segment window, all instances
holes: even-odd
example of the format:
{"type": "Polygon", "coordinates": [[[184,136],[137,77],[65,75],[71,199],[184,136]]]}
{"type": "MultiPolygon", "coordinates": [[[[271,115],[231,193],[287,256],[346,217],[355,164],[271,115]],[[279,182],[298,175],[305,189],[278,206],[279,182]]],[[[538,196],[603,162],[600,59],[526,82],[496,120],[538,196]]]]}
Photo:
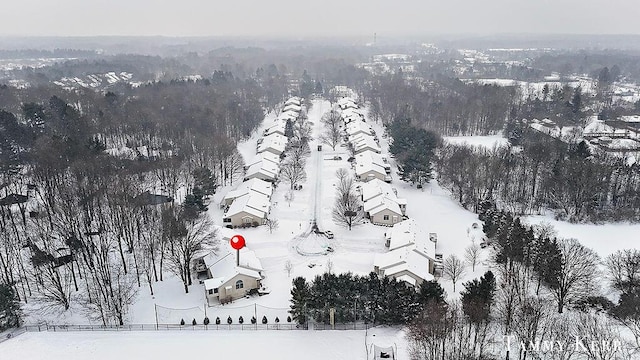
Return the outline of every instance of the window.
{"type": "Polygon", "coordinates": [[[243,223],[248,224],[250,224],[252,221],[252,219],[248,217],[244,217],[246,218],[243,218],[243,223]]]}
{"type": "Polygon", "coordinates": [[[238,280],[235,285],[236,289],[242,289],[244,287],[243,282],[242,280],[238,280]]]}
{"type": "Polygon", "coordinates": [[[389,215],[384,215],[383,218],[383,220],[389,220],[389,215]]]}
{"type": "Polygon", "coordinates": [[[212,291],[215,293],[218,293],[218,288],[216,288],[212,291]]]}
{"type": "Polygon", "coordinates": [[[209,289],[208,292],[208,294],[213,294],[213,289],[209,289]]]}

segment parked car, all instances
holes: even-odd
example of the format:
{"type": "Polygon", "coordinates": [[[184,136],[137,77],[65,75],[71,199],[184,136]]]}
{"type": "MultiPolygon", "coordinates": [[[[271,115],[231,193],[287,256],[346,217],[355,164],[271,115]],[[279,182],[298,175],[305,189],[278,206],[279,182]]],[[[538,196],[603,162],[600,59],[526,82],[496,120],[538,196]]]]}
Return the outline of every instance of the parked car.
{"type": "Polygon", "coordinates": [[[328,230],[324,232],[325,236],[329,239],[333,239],[334,238],[334,234],[332,233],[333,232],[328,230]]]}
{"type": "Polygon", "coordinates": [[[337,155],[333,157],[333,160],[342,160],[342,157],[337,155]]]}

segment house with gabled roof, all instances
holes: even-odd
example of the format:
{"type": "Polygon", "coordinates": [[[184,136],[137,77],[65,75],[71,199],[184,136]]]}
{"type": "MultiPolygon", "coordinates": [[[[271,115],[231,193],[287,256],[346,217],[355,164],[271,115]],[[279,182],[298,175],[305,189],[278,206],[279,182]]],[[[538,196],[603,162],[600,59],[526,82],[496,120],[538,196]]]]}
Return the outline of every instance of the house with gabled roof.
{"type": "Polygon", "coordinates": [[[396,250],[381,254],[377,254],[374,260],[374,272],[381,276],[391,277],[415,287],[419,287],[424,281],[430,281],[434,279],[432,272],[430,272],[431,263],[429,259],[425,257],[414,248],[410,247],[406,247],[396,250]]]}
{"type": "Polygon", "coordinates": [[[391,226],[403,220],[403,214],[399,204],[396,200],[386,196],[382,195],[374,198],[364,203],[364,211],[367,217],[373,224],[378,225],[391,226]]]}
{"type": "Polygon", "coordinates": [[[270,199],[265,195],[255,192],[251,192],[247,194],[236,198],[231,204],[224,215],[223,224],[227,227],[245,227],[263,225],[270,211],[270,199]]]}
{"type": "Polygon", "coordinates": [[[373,224],[380,225],[391,226],[402,221],[406,212],[406,207],[407,203],[406,199],[398,198],[397,191],[388,184],[378,179],[374,179],[360,185],[359,189],[363,202],[363,208],[365,215],[373,224]]]}
{"type": "Polygon", "coordinates": [[[391,182],[391,167],[387,160],[379,154],[371,151],[365,151],[355,156],[355,164],[354,164],[356,175],[358,180],[366,182],[375,179],[391,182]]]}
{"type": "Polygon", "coordinates": [[[266,128],[263,133],[264,136],[268,136],[272,134],[279,134],[283,136],[285,135],[286,121],[287,120],[276,120],[273,124],[266,128]]]}
{"type": "Polygon", "coordinates": [[[257,145],[256,153],[270,152],[279,156],[281,154],[285,151],[288,140],[284,135],[277,134],[273,134],[269,135],[262,138],[257,145]]]}
{"type": "Polygon", "coordinates": [[[254,163],[247,168],[245,173],[244,180],[245,181],[255,178],[271,182],[275,182],[277,179],[279,171],[279,165],[267,160],[261,160],[254,163]]]}
{"type": "Polygon", "coordinates": [[[284,109],[283,107],[283,112],[286,112],[291,111],[299,114],[302,109],[302,107],[298,104],[290,103],[292,104],[285,105],[284,109]]]}
{"type": "Polygon", "coordinates": [[[202,282],[204,286],[205,293],[207,301],[210,306],[219,302],[224,303],[243,297],[253,289],[260,289],[262,286],[261,282],[264,278],[262,264],[253,251],[245,247],[240,250],[239,254],[232,250],[227,250],[220,254],[211,253],[201,258],[196,260],[196,269],[200,279],[201,274],[205,278],[202,282]]]}
{"type": "Polygon", "coordinates": [[[414,219],[408,219],[396,224],[385,233],[386,242],[385,246],[389,248],[389,252],[376,256],[374,263],[374,271],[380,275],[393,277],[399,280],[402,280],[414,286],[418,286],[424,281],[432,280],[436,265],[436,237],[434,233],[427,233],[417,223],[414,219]]]}
{"type": "Polygon", "coordinates": [[[227,207],[231,205],[234,200],[251,192],[255,192],[266,196],[270,199],[274,189],[273,183],[265,181],[261,179],[257,178],[252,178],[242,183],[235,189],[230,191],[225,195],[220,203],[221,207],[227,207]]]}
{"type": "Polygon", "coordinates": [[[349,138],[349,142],[353,148],[355,155],[366,151],[371,151],[379,154],[381,153],[381,149],[378,143],[373,136],[362,134],[357,134],[349,138]]]}
{"type": "Polygon", "coordinates": [[[375,132],[371,126],[371,125],[363,121],[352,121],[347,124],[345,129],[346,135],[350,138],[356,135],[361,134],[372,136],[375,136],[375,132]]]}

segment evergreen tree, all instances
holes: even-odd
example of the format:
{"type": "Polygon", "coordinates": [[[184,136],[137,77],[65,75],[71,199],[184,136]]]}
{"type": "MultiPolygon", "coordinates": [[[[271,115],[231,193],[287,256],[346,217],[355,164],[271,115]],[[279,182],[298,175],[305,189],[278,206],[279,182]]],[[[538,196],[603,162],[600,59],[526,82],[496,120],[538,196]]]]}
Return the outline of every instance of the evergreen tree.
{"type": "Polygon", "coordinates": [[[268,322],[266,315],[264,316],[263,316],[262,320],[262,324],[267,324],[268,322]]]}
{"type": "Polygon", "coordinates": [[[492,306],[494,302],[494,295],[496,287],[496,281],[492,271],[487,271],[479,280],[475,279],[464,284],[465,289],[462,293],[462,304],[464,313],[472,323],[477,324],[484,322],[488,322],[492,306]]]}
{"type": "Polygon", "coordinates": [[[18,294],[17,294],[12,286],[8,284],[0,284],[0,331],[12,327],[19,327],[22,322],[22,312],[20,307],[18,294]]]}
{"type": "Polygon", "coordinates": [[[233,322],[232,318],[230,317],[232,316],[228,316],[227,322],[228,324],[232,324],[233,322]]]}
{"type": "Polygon", "coordinates": [[[238,320],[239,324],[243,324],[244,322],[244,320],[242,316],[240,316],[238,320]]]}
{"type": "Polygon", "coordinates": [[[304,277],[298,277],[293,280],[293,287],[291,291],[291,304],[289,312],[294,320],[298,323],[302,324],[306,322],[306,312],[308,304],[310,300],[310,291],[309,286],[304,277]]]}
{"type": "Polygon", "coordinates": [[[430,281],[424,281],[420,286],[418,296],[419,299],[422,304],[425,304],[430,301],[433,301],[437,303],[444,303],[444,290],[439,283],[434,280],[430,281]]]}

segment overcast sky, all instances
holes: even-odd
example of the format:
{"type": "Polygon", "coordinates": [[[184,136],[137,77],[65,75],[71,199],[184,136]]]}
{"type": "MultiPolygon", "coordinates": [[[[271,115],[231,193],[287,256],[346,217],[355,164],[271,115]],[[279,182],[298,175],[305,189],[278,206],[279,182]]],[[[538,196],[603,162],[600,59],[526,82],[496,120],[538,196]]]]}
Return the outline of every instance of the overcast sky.
{"type": "Polygon", "coordinates": [[[286,36],[290,37],[379,34],[386,35],[532,33],[611,34],[640,34],[640,3],[636,0],[311,0],[47,0],[3,0],[1,6],[0,35],[70,36],[123,35],[210,36],[286,36]]]}

